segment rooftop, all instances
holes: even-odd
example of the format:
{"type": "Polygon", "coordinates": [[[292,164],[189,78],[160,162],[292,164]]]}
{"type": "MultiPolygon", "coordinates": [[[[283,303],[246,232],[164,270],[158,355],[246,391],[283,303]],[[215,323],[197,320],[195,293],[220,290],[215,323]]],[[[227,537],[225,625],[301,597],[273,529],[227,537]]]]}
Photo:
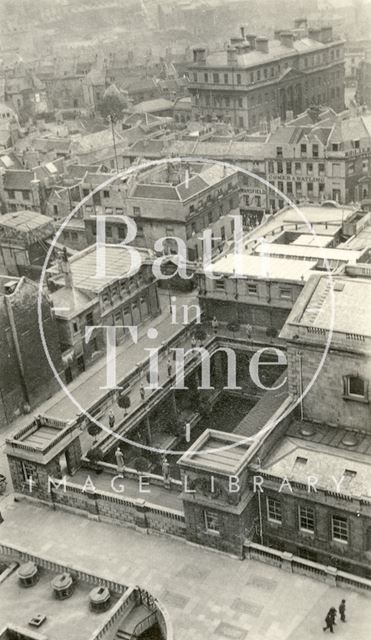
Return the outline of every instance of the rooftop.
{"type": "Polygon", "coordinates": [[[178,462],[181,466],[203,469],[207,471],[215,470],[219,473],[227,475],[232,475],[238,472],[247,460],[249,453],[250,443],[246,438],[236,434],[226,433],[210,429],[206,429],[196,441],[182,456],[178,462]]]}
{"type": "MultiPolygon", "coordinates": [[[[0,584],[0,597],[1,601],[0,614],[0,631],[8,625],[15,625],[31,632],[33,628],[29,626],[30,620],[38,614],[45,616],[45,620],[37,631],[43,635],[39,636],[51,640],[78,640],[89,639],[94,631],[98,630],[103,621],[108,620],[112,612],[108,611],[99,615],[91,611],[89,607],[89,593],[93,585],[86,582],[79,580],[71,597],[62,601],[55,598],[51,583],[56,574],[43,568],[38,583],[29,588],[24,588],[19,584],[16,570],[0,584]]],[[[112,605],[118,600],[115,596],[112,605]]]]}
{"type": "Polygon", "coordinates": [[[300,318],[300,325],[326,330],[330,330],[333,322],[333,331],[348,334],[356,334],[367,337],[371,337],[371,279],[349,277],[342,275],[333,276],[333,288],[327,275],[322,275],[313,290],[309,288],[303,291],[304,308],[300,318]]]}
{"type": "MultiPolygon", "coordinates": [[[[108,285],[128,275],[131,267],[131,258],[128,250],[124,247],[117,245],[105,245],[105,275],[97,275],[98,253],[102,248],[102,246],[95,244],[78,253],[71,257],[69,261],[74,287],[78,289],[94,292],[98,292],[108,285]]],[[[58,266],[53,266],[48,271],[55,278],[63,281],[63,275],[59,271],[58,266]]],[[[143,249],[137,249],[144,260],[148,257],[148,252],[143,249]]]]}
{"type": "Polygon", "coordinates": [[[316,260],[289,260],[282,258],[268,257],[265,259],[260,256],[248,254],[235,254],[231,252],[205,268],[205,273],[210,272],[217,274],[232,275],[236,273],[236,277],[246,277],[266,279],[278,279],[293,282],[302,282],[308,279],[316,265],[316,260]]]}
{"type": "Polygon", "coordinates": [[[360,433],[356,434],[348,429],[320,424],[305,423],[294,421],[290,426],[284,438],[280,440],[278,444],[263,464],[261,471],[281,477],[287,477],[289,481],[296,481],[306,484],[310,475],[318,478],[318,488],[367,499],[371,499],[371,436],[360,433]],[[334,478],[341,483],[338,490],[334,478]],[[356,444],[345,444],[353,441],[356,444]]]}
{"type": "MultiPolygon", "coordinates": [[[[307,37],[301,39],[293,40],[292,47],[283,45],[280,40],[269,40],[269,48],[268,52],[263,52],[253,49],[246,53],[239,53],[236,57],[236,62],[234,66],[245,68],[254,67],[261,64],[268,63],[288,57],[300,54],[320,51],[327,48],[327,45],[307,37]]],[[[223,50],[210,53],[206,58],[206,62],[199,66],[218,67],[227,67],[228,63],[227,58],[228,54],[227,50],[223,50]]]]}
{"type": "Polygon", "coordinates": [[[51,218],[35,212],[31,212],[28,210],[20,210],[20,211],[8,213],[0,216],[0,226],[7,227],[23,232],[30,232],[45,226],[45,225],[49,225],[51,229],[51,234],[53,231],[53,222],[51,218]]]}
{"type": "Polygon", "coordinates": [[[307,246],[296,243],[286,244],[263,242],[254,251],[260,255],[279,256],[291,259],[297,257],[305,260],[316,259],[321,259],[338,263],[342,262],[347,263],[353,263],[359,261],[363,252],[349,249],[330,248],[319,246],[315,246],[315,243],[312,243],[307,246]]]}

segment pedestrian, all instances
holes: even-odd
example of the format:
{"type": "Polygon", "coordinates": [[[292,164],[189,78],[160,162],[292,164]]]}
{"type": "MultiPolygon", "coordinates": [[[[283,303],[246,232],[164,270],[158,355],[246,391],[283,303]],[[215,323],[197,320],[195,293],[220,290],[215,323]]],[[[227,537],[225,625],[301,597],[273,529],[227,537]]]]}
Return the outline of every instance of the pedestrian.
{"type": "Polygon", "coordinates": [[[170,357],[168,357],[167,360],[167,367],[168,377],[171,377],[172,373],[172,362],[170,357]]]}
{"type": "Polygon", "coordinates": [[[143,383],[141,383],[140,388],[140,395],[142,402],[145,398],[145,391],[143,383]]]}
{"type": "Polygon", "coordinates": [[[324,632],[328,629],[330,629],[330,632],[333,633],[333,627],[336,623],[335,622],[336,609],[333,607],[331,607],[326,616],[325,620],[326,626],[322,628],[324,632]]]}
{"type": "Polygon", "coordinates": [[[216,333],[217,335],[218,325],[218,321],[215,315],[212,320],[212,327],[215,335],[216,333]]]}
{"type": "Polygon", "coordinates": [[[115,422],[115,417],[112,411],[113,410],[111,410],[108,417],[109,425],[110,429],[113,429],[115,422]]]}
{"type": "Polygon", "coordinates": [[[345,613],[346,603],[345,599],[342,599],[340,604],[339,607],[339,612],[341,621],[345,623],[346,622],[346,618],[345,613]]]}

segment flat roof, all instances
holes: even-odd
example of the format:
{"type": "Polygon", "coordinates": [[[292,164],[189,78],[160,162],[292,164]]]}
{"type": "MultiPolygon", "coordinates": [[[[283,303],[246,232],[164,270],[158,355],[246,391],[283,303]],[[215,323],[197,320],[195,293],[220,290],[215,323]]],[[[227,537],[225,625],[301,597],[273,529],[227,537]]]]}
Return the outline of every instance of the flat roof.
{"type": "Polygon", "coordinates": [[[289,244],[297,246],[298,245],[311,246],[311,245],[324,247],[328,246],[334,237],[330,235],[313,236],[315,235],[308,234],[302,233],[304,234],[300,234],[294,241],[289,244]]]}
{"type": "Polygon", "coordinates": [[[209,272],[231,275],[236,272],[238,276],[265,279],[280,279],[295,282],[299,282],[307,280],[313,271],[311,270],[316,266],[317,260],[289,260],[282,258],[268,257],[248,254],[239,254],[229,253],[205,268],[205,273],[209,272]]]}
{"type": "Polygon", "coordinates": [[[93,585],[79,581],[76,585],[72,596],[62,601],[55,598],[50,582],[57,574],[47,571],[43,568],[39,575],[39,581],[30,588],[24,588],[18,583],[17,570],[0,584],[0,630],[9,625],[15,625],[31,632],[32,630],[51,640],[78,640],[89,639],[112,614],[112,607],[117,600],[117,596],[112,598],[112,604],[108,611],[98,615],[90,610],[88,597],[93,585]],[[38,629],[29,625],[29,621],[37,614],[47,617],[45,621],[38,629]]]}
{"type": "Polygon", "coordinates": [[[362,255],[362,251],[357,251],[349,249],[343,249],[323,247],[319,247],[314,244],[307,246],[300,246],[292,244],[283,244],[264,242],[257,246],[255,252],[259,254],[268,255],[277,255],[291,257],[296,256],[303,259],[323,259],[332,260],[349,263],[353,263],[358,261],[362,255]]]}
{"type": "Polygon", "coordinates": [[[324,274],[319,280],[312,294],[306,301],[306,305],[300,319],[300,324],[327,330],[331,329],[333,310],[335,314],[333,330],[337,332],[362,335],[367,337],[371,337],[371,279],[342,276],[333,276],[334,304],[332,295],[330,279],[324,274]]]}

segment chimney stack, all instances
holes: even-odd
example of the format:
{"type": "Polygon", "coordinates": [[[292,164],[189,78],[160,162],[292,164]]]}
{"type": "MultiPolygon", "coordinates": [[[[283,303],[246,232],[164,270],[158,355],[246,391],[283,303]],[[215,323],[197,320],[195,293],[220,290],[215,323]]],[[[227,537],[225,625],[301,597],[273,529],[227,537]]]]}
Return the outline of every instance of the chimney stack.
{"type": "Polygon", "coordinates": [[[193,62],[197,64],[202,64],[206,63],[206,48],[200,47],[198,48],[193,49],[193,62]]]}
{"type": "Polygon", "coordinates": [[[237,63],[237,50],[235,47],[229,46],[227,48],[227,64],[229,65],[233,65],[237,63]]]}
{"type": "Polygon", "coordinates": [[[257,37],[255,42],[256,50],[263,53],[268,53],[269,49],[269,45],[268,38],[264,37],[257,37]]]}
{"type": "Polygon", "coordinates": [[[282,45],[289,48],[293,48],[294,39],[294,35],[292,32],[288,31],[284,31],[280,33],[280,40],[282,45]]]}
{"type": "Polygon", "coordinates": [[[256,34],[249,33],[248,35],[247,33],[245,37],[248,42],[249,42],[251,49],[255,49],[256,48],[255,44],[256,40],[256,34]]]}

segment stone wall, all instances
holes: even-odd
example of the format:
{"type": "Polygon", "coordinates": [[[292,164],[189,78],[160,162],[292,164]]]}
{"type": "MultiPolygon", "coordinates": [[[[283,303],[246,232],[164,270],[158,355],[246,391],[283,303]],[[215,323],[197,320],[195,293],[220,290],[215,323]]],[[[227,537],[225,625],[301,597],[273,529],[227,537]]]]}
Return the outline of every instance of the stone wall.
{"type": "Polygon", "coordinates": [[[289,392],[296,398],[299,394],[300,367],[299,350],[302,354],[301,364],[302,374],[302,386],[305,391],[319,367],[318,376],[303,401],[304,419],[311,420],[332,425],[341,425],[346,427],[355,428],[369,432],[371,431],[371,415],[369,402],[356,401],[344,398],[343,377],[349,375],[361,376],[369,380],[369,359],[366,355],[353,353],[338,349],[331,348],[322,365],[321,360],[325,347],[326,346],[298,345],[298,348],[289,347],[287,354],[289,392]]]}

